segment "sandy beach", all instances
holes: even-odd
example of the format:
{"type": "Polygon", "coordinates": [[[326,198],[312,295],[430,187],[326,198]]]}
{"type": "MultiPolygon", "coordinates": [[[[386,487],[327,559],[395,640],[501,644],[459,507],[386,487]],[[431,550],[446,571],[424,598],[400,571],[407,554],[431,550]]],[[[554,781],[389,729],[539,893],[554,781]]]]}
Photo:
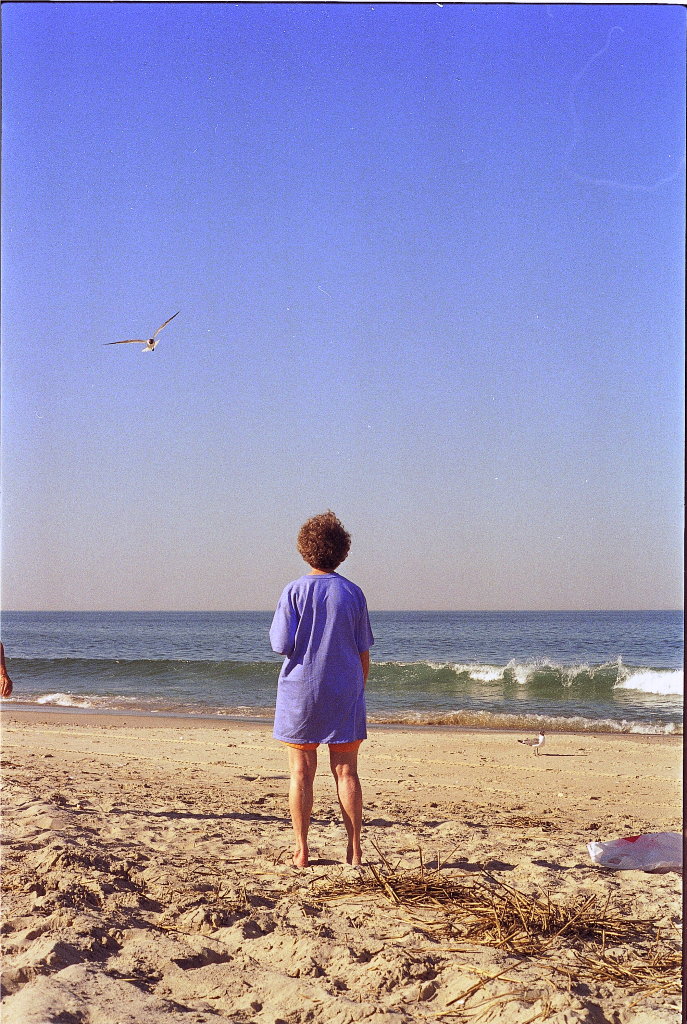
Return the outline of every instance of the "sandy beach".
{"type": "MultiPolygon", "coordinates": [[[[462,937],[451,929],[444,907],[397,904],[380,890],[355,891],[360,879],[373,876],[342,864],[346,843],[324,751],[316,783],[311,866],[301,872],[292,867],[285,753],[266,724],[25,711],[13,708],[4,712],[4,1023],[15,1024],[131,1024],[237,1022],[268,1024],[485,1020],[521,1024],[535,1021],[658,1024],[679,1020],[679,996],[661,976],[629,971],[627,985],[583,966],[594,945],[567,933],[531,957],[462,937]]],[[[661,931],[653,953],[677,948],[680,935],[680,878],[676,873],[604,872],[590,865],[588,841],[681,828],[681,737],[556,733],[538,757],[508,732],[375,728],[361,750],[360,767],[365,801],[364,856],[382,875],[389,865],[411,878],[437,867],[446,881],[508,885],[518,892],[567,903],[596,895],[618,918],[646,920],[661,931]]],[[[649,939],[606,946],[605,958],[627,964],[652,946],[649,939]]]]}

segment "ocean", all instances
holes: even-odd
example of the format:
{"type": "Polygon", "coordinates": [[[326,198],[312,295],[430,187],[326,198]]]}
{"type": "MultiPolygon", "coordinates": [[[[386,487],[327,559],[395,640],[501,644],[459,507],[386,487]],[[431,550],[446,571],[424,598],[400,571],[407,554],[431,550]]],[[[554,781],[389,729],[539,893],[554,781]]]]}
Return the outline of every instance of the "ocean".
{"type": "MultiPolygon", "coordinates": [[[[370,612],[375,639],[367,691],[369,722],[586,732],[682,733],[683,695],[683,615],[678,611],[576,612],[370,612]]],[[[24,707],[262,719],[271,720],[281,658],[270,651],[268,635],[272,612],[89,612],[5,612],[1,620],[8,671],[16,687],[9,703],[24,707]]]]}

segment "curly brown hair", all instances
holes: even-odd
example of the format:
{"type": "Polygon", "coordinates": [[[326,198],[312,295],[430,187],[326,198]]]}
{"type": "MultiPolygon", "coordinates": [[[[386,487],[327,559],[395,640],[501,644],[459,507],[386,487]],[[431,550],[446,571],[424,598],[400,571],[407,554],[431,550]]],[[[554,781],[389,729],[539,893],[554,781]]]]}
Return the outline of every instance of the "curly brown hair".
{"type": "Polygon", "coordinates": [[[348,555],[351,541],[350,535],[333,512],[329,511],[311,518],[302,525],[297,538],[297,549],[305,561],[313,568],[326,572],[333,572],[348,555]]]}

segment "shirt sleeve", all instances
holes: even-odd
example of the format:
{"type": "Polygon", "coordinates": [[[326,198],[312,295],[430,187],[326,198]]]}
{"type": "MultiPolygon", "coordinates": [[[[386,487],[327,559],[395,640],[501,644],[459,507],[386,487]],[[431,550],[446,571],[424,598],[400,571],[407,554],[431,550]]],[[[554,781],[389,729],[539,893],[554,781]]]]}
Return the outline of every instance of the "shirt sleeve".
{"type": "Polygon", "coordinates": [[[361,654],[369,650],[374,643],[374,637],[372,631],[366,602],[363,596],[361,612],[358,619],[356,640],[359,652],[361,654]]]}
{"type": "Polygon", "coordinates": [[[283,592],[279,600],[273,619],[269,634],[272,649],[277,653],[288,656],[294,649],[298,617],[288,586],[283,592]]]}

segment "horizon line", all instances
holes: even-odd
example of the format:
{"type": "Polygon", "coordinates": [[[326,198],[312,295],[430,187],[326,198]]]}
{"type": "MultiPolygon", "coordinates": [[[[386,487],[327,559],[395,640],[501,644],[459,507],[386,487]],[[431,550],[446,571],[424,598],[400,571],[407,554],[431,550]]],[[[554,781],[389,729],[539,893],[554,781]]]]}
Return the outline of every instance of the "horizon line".
{"type": "MultiPolygon", "coordinates": [[[[396,609],[392,608],[373,608],[367,607],[370,614],[443,614],[447,613],[464,614],[477,614],[554,613],[559,614],[575,612],[587,613],[592,612],[672,612],[685,614],[683,607],[620,608],[505,608],[443,608],[439,609],[407,608],[396,609]]],[[[0,616],[4,614],[182,614],[263,614],[273,613],[274,608],[222,609],[184,609],[162,608],[128,609],[75,609],[25,608],[23,609],[0,609],[0,616]]]]}

